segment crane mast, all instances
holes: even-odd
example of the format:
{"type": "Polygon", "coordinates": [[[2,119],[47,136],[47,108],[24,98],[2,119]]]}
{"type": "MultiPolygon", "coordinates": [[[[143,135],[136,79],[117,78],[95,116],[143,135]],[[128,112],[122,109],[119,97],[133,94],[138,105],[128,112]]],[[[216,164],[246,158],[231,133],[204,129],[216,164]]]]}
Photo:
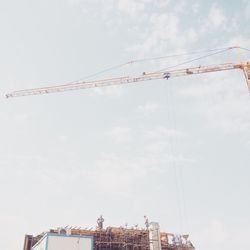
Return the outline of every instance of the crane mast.
{"type": "Polygon", "coordinates": [[[83,89],[101,87],[115,85],[120,85],[124,84],[141,82],[151,80],[167,79],[174,77],[187,76],[197,74],[209,73],[213,72],[231,70],[235,69],[239,69],[243,70],[246,80],[249,92],[250,92],[250,61],[245,63],[235,64],[231,63],[227,63],[214,65],[194,67],[181,69],[171,70],[164,70],[153,72],[148,73],[144,72],[142,74],[133,76],[126,76],[110,78],[97,80],[85,81],[78,81],[70,83],[65,84],[46,87],[37,88],[20,90],[11,92],[6,94],[6,98],[32,95],[36,95],[52,93],[83,89]]]}

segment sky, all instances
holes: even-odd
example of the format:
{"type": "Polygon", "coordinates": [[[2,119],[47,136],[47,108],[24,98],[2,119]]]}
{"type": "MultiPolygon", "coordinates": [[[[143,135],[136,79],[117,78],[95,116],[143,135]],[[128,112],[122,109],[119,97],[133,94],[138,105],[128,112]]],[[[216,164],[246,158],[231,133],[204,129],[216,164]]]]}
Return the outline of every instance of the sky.
{"type": "MultiPolygon", "coordinates": [[[[0,83],[0,115],[1,119],[0,170],[0,212],[1,234],[0,249],[22,249],[25,234],[36,235],[51,228],[69,225],[95,228],[97,216],[103,214],[105,226],[144,226],[143,216],[147,215],[150,221],[158,221],[162,231],[177,233],[188,233],[197,250],[222,250],[247,249],[250,230],[250,181],[250,98],[242,71],[236,70],[147,82],[127,85],[75,91],[54,94],[6,99],[4,95],[10,91],[65,83],[81,79],[116,65],[136,60],[231,46],[250,48],[250,2],[246,0],[233,1],[163,0],[40,0],[6,1],[0,0],[0,83]]],[[[166,57],[161,60],[151,60],[127,64],[123,67],[97,75],[94,79],[159,70],[199,56],[195,54],[186,57],[166,57]]],[[[231,50],[181,67],[216,64],[228,62],[237,63],[250,60],[249,51],[231,50]]]]}

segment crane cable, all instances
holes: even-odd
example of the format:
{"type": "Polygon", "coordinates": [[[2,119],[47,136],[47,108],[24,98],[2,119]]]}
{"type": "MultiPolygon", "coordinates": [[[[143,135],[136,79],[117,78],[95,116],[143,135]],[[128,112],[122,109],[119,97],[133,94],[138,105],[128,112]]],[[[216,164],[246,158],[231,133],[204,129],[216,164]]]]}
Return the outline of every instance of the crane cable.
{"type": "Polygon", "coordinates": [[[245,50],[249,52],[250,52],[250,49],[242,47],[239,47],[240,49],[245,50]]]}
{"type": "Polygon", "coordinates": [[[219,48],[215,49],[211,49],[195,51],[183,53],[178,54],[174,54],[166,56],[156,57],[140,59],[134,60],[127,63],[133,63],[148,61],[158,60],[168,58],[184,56],[195,54],[201,54],[201,53],[217,51],[232,49],[239,48],[238,46],[230,46],[232,47],[219,48]]]}
{"type": "MultiPolygon", "coordinates": [[[[211,56],[215,55],[216,54],[222,53],[229,50],[239,48],[244,49],[238,46],[230,46],[232,47],[219,48],[215,49],[211,49],[195,51],[185,53],[175,54],[165,56],[146,58],[142,59],[138,59],[119,64],[113,66],[102,70],[92,74],[88,75],[84,77],[80,80],[79,81],[88,79],[113,70],[121,68],[127,65],[144,62],[149,61],[153,61],[165,59],[174,57],[178,57],[190,55],[195,54],[199,54],[207,52],[211,52],[215,51],[217,52],[213,53],[196,58],[177,64],[166,68],[159,71],[160,72],[170,68],[173,68],[182,65],[211,56]]],[[[73,83],[74,82],[75,84],[75,81],[71,82],[73,83]]]]}
{"type": "Polygon", "coordinates": [[[166,71],[168,69],[174,68],[179,66],[187,64],[191,62],[197,61],[217,54],[223,53],[236,47],[228,47],[230,48],[223,49],[223,50],[212,53],[196,58],[185,61],[175,65],[170,66],[161,70],[155,72],[159,72],[166,71]]]}
{"type": "Polygon", "coordinates": [[[175,54],[158,57],[154,57],[141,59],[134,60],[119,64],[112,66],[92,74],[86,76],[78,80],[75,80],[62,85],[69,85],[74,84],[78,82],[82,82],[83,81],[97,76],[110,71],[121,68],[127,65],[149,61],[160,60],[169,58],[185,56],[195,54],[199,54],[207,52],[211,52],[215,51],[217,52],[212,53],[196,58],[171,66],[168,67],[159,71],[156,71],[156,73],[159,72],[182,65],[198,60],[215,55],[229,50],[238,48],[248,50],[250,51],[249,49],[238,47],[240,46],[233,46],[229,47],[219,48],[203,50],[195,51],[184,53],[175,54]]]}

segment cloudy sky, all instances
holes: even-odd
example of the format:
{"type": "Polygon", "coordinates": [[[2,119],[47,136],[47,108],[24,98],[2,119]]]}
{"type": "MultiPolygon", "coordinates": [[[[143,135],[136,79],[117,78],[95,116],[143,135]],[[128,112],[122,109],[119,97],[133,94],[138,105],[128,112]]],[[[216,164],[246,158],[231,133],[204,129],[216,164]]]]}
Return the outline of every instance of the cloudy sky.
{"type": "MultiPolygon", "coordinates": [[[[147,215],[151,221],[159,221],[162,231],[188,233],[197,249],[208,250],[222,250],[247,249],[250,230],[250,168],[250,98],[242,71],[231,71],[148,82],[133,85],[76,91],[58,94],[5,99],[4,94],[13,90],[51,85],[80,79],[113,66],[143,58],[149,58],[238,45],[250,49],[250,2],[246,0],[233,1],[163,0],[22,0],[0,0],[0,53],[1,81],[0,114],[1,120],[0,139],[0,197],[1,249],[11,250],[22,249],[24,235],[40,233],[54,227],[69,225],[87,227],[95,227],[97,217],[103,213],[106,225],[144,225],[143,216],[147,215]]],[[[121,68],[98,75],[95,79],[162,69],[202,55],[194,55],[187,57],[174,57],[128,64],[121,68]]],[[[228,62],[238,63],[250,59],[250,53],[246,51],[232,50],[191,64],[196,66],[228,62]]]]}

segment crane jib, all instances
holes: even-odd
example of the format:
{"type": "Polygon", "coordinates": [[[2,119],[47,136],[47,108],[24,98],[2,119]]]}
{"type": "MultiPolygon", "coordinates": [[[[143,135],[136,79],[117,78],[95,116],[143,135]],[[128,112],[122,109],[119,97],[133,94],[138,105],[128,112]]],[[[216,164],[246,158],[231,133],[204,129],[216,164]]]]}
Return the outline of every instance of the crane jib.
{"type": "Polygon", "coordinates": [[[125,76],[98,80],[86,81],[78,81],[60,85],[38,88],[20,90],[11,92],[5,95],[6,98],[32,95],[36,95],[61,92],[73,90],[92,88],[108,86],[115,85],[119,85],[144,81],[153,80],[164,79],[168,80],[169,78],[176,77],[207,73],[221,71],[231,70],[235,69],[239,69],[243,70],[246,80],[249,91],[250,93],[250,62],[238,64],[227,63],[214,65],[193,67],[181,69],[169,70],[165,69],[160,71],[146,73],[146,72],[136,76],[125,76]]]}

